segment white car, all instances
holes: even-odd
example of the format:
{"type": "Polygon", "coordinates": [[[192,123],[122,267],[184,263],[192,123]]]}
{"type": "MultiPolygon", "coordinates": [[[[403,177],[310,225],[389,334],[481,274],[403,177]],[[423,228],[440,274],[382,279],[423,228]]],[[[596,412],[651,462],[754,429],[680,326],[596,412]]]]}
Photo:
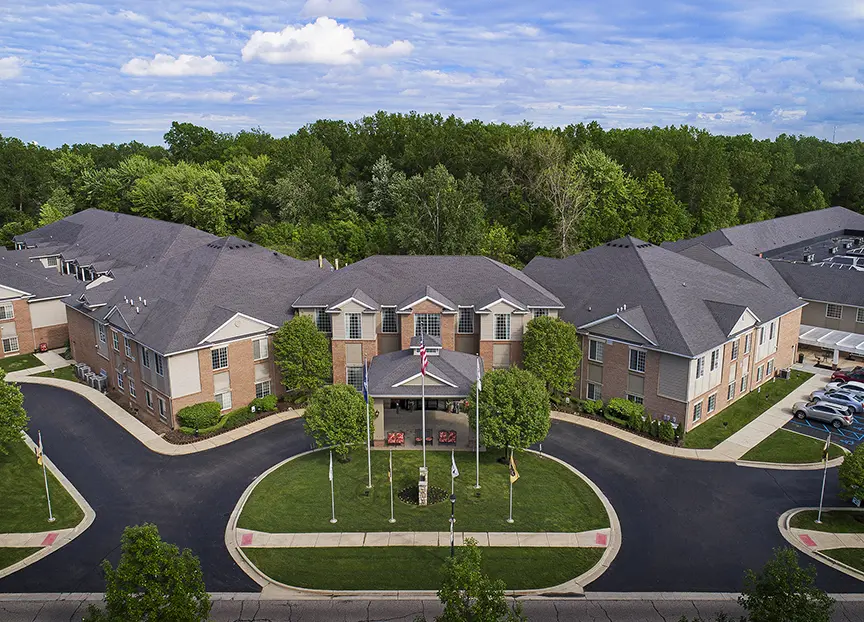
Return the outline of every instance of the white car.
{"type": "Polygon", "coordinates": [[[859,393],[864,393],[864,382],[854,381],[843,382],[838,380],[830,382],[825,386],[825,391],[845,390],[859,393]]]}

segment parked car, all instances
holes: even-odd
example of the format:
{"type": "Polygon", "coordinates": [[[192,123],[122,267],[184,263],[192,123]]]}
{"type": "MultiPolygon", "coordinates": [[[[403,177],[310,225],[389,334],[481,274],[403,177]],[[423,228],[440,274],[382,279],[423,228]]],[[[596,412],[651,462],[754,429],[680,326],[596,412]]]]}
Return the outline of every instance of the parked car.
{"type": "Polygon", "coordinates": [[[810,393],[810,401],[816,401],[827,402],[847,407],[850,412],[855,413],[860,413],[864,412],[864,397],[859,394],[848,391],[836,391],[830,392],[819,390],[810,393]]]}
{"type": "Polygon", "coordinates": [[[830,424],[834,427],[838,428],[851,425],[855,420],[852,415],[845,406],[824,402],[815,401],[807,402],[796,402],[793,408],[793,412],[796,417],[800,419],[806,418],[830,424]]]}
{"type": "Polygon", "coordinates": [[[864,382],[858,381],[850,381],[846,382],[841,380],[837,380],[828,383],[825,387],[825,391],[843,390],[847,390],[859,393],[864,393],[864,382]]]}
{"type": "Polygon", "coordinates": [[[857,366],[851,370],[837,370],[832,374],[831,379],[833,381],[840,380],[844,382],[853,381],[864,382],[864,366],[857,366]]]}

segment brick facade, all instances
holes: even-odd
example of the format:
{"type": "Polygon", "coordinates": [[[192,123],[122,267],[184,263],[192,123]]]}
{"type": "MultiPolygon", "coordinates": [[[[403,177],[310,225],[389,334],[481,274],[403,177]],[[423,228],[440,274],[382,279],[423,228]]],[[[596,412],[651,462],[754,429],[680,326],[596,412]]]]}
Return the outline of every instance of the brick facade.
{"type": "Polygon", "coordinates": [[[72,356],[75,361],[89,365],[91,369],[98,370],[102,368],[109,369],[110,361],[99,355],[95,345],[98,339],[92,319],[70,308],[67,312],[67,323],[72,356]]]}
{"type": "Polygon", "coordinates": [[[31,353],[36,349],[37,345],[34,339],[30,313],[29,304],[26,300],[21,299],[12,301],[14,318],[4,322],[15,323],[15,329],[18,339],[18,351],[4,354],[0,347],[0,358],[27,353],[31,353]]]}
{"type": "Polygon", "coordinates": [[[69,337],[68,324],[57,324],[59,325],[47,326],[33,329],[34,341],[34,347],[38,347],[41,343],[46,343],[49,350],[63,347],[69,337]]]}
{"type": "MultiPolygon", "coordinates": [[[[662,420],[667,415],[672,417],[681,422],[686,415],[687,404],[683,402],[658,395],[659,387],[659,375],[661,354],[654,351],[646,351],[646,369],[644,375],[644,394],[643,398],[646,411],[654,417],[662,420]]],[[[629,360],[626,364],[629,366],[629,360]]]]}
{"type": "Polygon", "coordinates": [[[377,339],[372,339],[368,340],[333,340],[331,344],[333,372],[333,384],[345,384],[347,380],[346,361],[346,348],[348,344],[361,344],[362,356],[370,360],[378,354],[378,343],[377,339]]]}

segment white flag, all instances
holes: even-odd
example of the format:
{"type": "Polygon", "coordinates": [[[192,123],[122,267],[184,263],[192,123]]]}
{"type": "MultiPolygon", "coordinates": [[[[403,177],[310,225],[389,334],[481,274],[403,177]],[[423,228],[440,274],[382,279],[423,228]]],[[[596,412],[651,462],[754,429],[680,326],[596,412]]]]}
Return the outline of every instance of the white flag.
{"type": "Polygon", "coordinates": [[[332,483],[333,479],[333,467],[332,454],[332,450],[330,453],[329,475],[329,479],[332,483]]]}
{"type": "Polygon", "coordinates": [[[456,465],[455,460],[455,452],[451,452],[451,475],[454,479],[455,478],[459,476],[459,471],[456,465]]]}
{"type": "Polygon", "coordinates": [[[479,355],[476,360],[476,372],[477,390],[482,391],[481,373],[480,358],[479,355]]]}

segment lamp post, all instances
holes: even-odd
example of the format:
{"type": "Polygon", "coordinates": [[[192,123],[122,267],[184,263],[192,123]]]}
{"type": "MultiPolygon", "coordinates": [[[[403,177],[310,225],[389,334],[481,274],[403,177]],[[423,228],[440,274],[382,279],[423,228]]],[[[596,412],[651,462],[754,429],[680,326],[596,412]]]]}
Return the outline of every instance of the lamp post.
{"type": "Polygon", "coordinates": [[[450,497],[451,506],[450,529],[450,554],[451,558],[455,556],[455,508],[456,498],[455,494],[451,494],[450,497]]]}

